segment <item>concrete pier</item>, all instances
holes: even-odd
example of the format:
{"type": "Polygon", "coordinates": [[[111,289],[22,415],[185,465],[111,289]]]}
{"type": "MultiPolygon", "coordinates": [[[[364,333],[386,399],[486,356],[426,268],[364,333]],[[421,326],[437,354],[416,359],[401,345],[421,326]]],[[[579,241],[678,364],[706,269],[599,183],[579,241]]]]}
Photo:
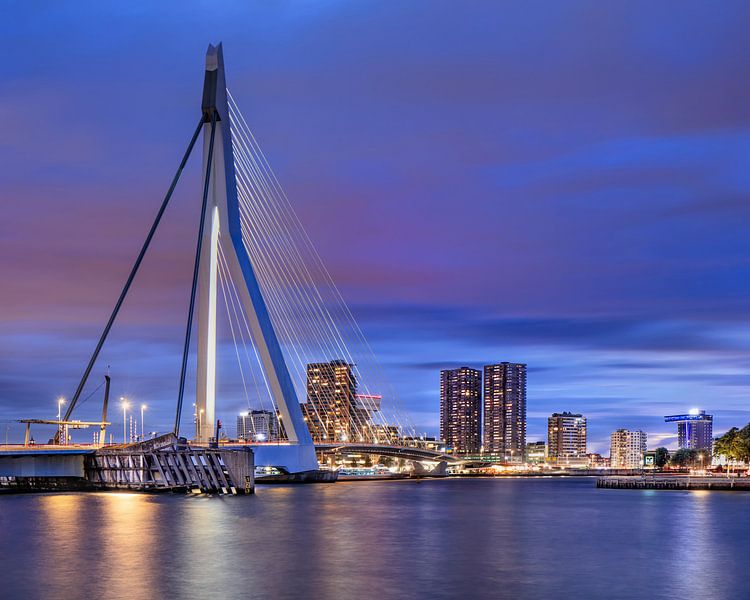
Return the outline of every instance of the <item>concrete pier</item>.
{"type": "Polygon", "coordinates": [[[41,448],[37,449],[18,447],[14,449],[5,449],[0,451],[0,477],[16,476],[31,477],[84,477],[84,457],[94,453],[96,449],[64,448],[41,448]]]}
{"type": "Polygon", "coordinates": [[[51,491],[80,491],[92,488],[85,477],[84,463],[86,456],[94,454],[95,449],[69,448],[25,448],[20,446],[0,449],[0,493],[46,492],[51,491]]]}
{"type": "Polygon", "coordinates": [[[201,492],[215,494],[253,494],[255,485],[253,451],[248,448],[233,450],[192,446],[170,434],[146,442],[98,448],[72,448],[48,447],[8,449],[0,450],[0,492],[33,492],[109,490],[201,492]]]}

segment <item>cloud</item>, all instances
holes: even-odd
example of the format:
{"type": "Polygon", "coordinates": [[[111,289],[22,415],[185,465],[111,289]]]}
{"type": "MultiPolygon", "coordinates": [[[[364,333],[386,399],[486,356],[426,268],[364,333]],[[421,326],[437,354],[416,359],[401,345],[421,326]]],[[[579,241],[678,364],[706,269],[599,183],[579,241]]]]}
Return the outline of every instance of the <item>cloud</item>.
{"type": "MultiPolygon", "coordinates": [[[[8,46],[25,48],[6,65],[0,112],[8,124],[0,148],[4,217],[0,222],[0,408],[8,419],[22,411],[49,412],[51,398],[73,386],[110,310],[198,116],[203,52],[208,41],[224,40],[231,86],[305,226],[376,351],[403,403],[434,434],[437,404],[436,372],[444,366],[511,360],[529,364],[530,434],[543,436],[545,414],[561,406],[589,412],[592,441],[606,446],[609,430],[632,422],[662,432],[659,415],[695,404],[715,410],[718,425],[746,420],[750,270],[746,216],[750,191],[750,84],[745,76],[750,46],[744,27],[749,7],[739,1],[713,6],[655,6],[651,1],[615,5],[583,0],[538,11],[519,5],[480,3],[456,13],[454,3],[440,1],[349,5],[321,2],[291,8],[283,4],[206,6],[176,12],[176,3],[91,10],[74,4],[43,8],[18,2],[0,28],[8,46]]],[[[154,419],[169,426],[191,268],[200,188],[196,154],[104,353],[125,390],[154,399],[154,419]]],[[[245,398],[234,379],[226,384],[225,410],[238,410],[245,398]]]]}

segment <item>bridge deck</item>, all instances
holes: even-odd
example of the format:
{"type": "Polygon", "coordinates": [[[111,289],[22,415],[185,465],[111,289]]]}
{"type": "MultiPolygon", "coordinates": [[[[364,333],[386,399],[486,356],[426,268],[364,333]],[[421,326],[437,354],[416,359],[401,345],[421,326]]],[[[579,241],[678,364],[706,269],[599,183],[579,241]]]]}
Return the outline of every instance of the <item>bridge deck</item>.
{"type": "Polygon", "coordinates": [[[338,444],[316,444],[316,450],[326,452],[347,452],[369,454],[377,454],[394,457],[404,458],[408,460],[443,462],[459,462],[459,459],[452,455],[427,449],[408,446],[399,446],[355,443],[342,443],[338,444]]]}
{"type": "Polygon", "coordinates": [[[92,454],[96,451],[96,447],[87,445],[83,446],[36,445],[32,446],[24,446],[20,445],[0,445],[0,456],[32,456],[55,455],[81,455],[92,454]]]}

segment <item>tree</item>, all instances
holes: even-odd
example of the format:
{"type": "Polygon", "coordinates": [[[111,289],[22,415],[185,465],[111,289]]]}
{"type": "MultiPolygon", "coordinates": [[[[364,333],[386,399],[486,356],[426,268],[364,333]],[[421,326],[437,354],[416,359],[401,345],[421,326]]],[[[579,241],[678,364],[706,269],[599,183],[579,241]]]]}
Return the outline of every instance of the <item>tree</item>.
{"type": "Polygon", "coordinates": [[[662,468],[668,463],[669,459],[669,454],[668,450],[664,447],[660,447],[655,450],[654,462],[654,466],[658,468],[662,468]]]}
{"type": "Polygon", "coordinates": [[[672,454],[670,463],[674,466],[681,467],[685,467],[690,465],[695,459],[697,452],[695,449],[681,448],[672,454]]]}
{"type": "Polygon", "coordinates": [[[742,462],[746,462],[750,461],[750,423],[740,430],[734,427],[718,438],[714,444],[714,455],[719,456],[723,455],[728,459],[742,462]]]}
{"type": "Polygon", "coordinates": [[[674,453],[671,458],[671,464],[680,467],[688,467],[707,466],[710,462],[710,457],[707,451],[685,448],[681,448],[674,453]]]}
{"type": "Polygon", "coordinates": [[[733,427],[720,437],[715,440],[714,447],[714,455],[719,456],[724,455],[729,459],[734,450],[733,448],[739,436],[739,431],[737,427],[733,427]]]}

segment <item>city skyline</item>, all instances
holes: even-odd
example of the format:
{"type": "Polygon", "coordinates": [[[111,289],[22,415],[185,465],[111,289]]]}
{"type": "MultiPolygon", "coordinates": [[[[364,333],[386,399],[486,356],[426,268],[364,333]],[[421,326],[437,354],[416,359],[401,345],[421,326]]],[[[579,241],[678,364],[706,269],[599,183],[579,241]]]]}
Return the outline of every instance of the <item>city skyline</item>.
{"type": "MultiPolygon", "coordinates": [[[[236,25],[203,9],[189,15],[163,7],[144,24],[137,10],[80,19],[82,8],[21,9],[12,26],[0,24],[8,44],[24,49],[8,66],[0,110],[10,116],[0,167],[10,208],[0,227],[3,282],[0,349],[0,419],[54,415],[58,395],[69,397],[166,184],[193,113],[201,65],[189,63],[219,31],[232,58],[231,79],[283,184],[406,407],[422,431],[437,433],[438,371],[463,365],[478,368],[500,359],[529,364],[529,441],[543,438],[548,414],[561,411],[581,412],[589,418],[589,448],[606,452],[613,429],[647,430],[650,444],[677,447],[677,434],[662,418],[699,407],[716,416],[716,434],[747,421],[749,343],[745,339],[748,242],[742,225],[747,212],[750,88],[736,77],[750,51],[738,24],[748,9],[691,11],[663,37],[659,25],[671,20],[667,10],[651,7],[651,20],[635,19],[626,7],[561,14],[497,13],[489,5],[460,16],[434,9],[424,23],[419,3],[367,13],[366,3],[340,17],[321,4],[294,18],[279,7],[258,8],[258,18],[236,25]],[[182,26],[167,46],[159,42],[168,18],[182,26]],[[531,36],[540,56],[530,54],[515,31],[531,36]],[[469,211],[452,212],[458,197],[472,200],[469,211]],[[264,17],[272,17],[278,29],[264,31],[264,17]]],[[[175,397],[172,373],[176,374],[192,233],[197,168],[193,168],[167,223],[174,238],[160,237],[97,369],[97,377],[111,364],[115,393],[149,404],[151,423],[168,427],[175,397]]],[[[224,415],[247,409],[238,390],[224,387],[224,415]]]]}
{"type": "Polygon", "coordinates": [[[64,3],[8,1],[0,29],[7,48],[0,97],[0,184],[4,210],[0,225],[0,549],[3,560],[2,598],[195,598],[228,597],[411,600],[581,598],[742,600],[747,594],[743,558],[750,532],[745,516],[750,490],[750,164],[750,3],[737,1],[517,2],[442,0],[362,0],[64,3]]]}

